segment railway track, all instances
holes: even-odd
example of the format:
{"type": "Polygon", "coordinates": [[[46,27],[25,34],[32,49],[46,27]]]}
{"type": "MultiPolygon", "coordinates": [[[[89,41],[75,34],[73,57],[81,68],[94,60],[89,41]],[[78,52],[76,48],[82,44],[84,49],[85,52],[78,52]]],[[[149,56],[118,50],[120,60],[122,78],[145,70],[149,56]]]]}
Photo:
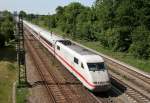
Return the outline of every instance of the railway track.
{"type": "Polygon", "coordinates": [[[125,93],[126,97],[128,97],[129,100],[135,103],[150,103],[150,98],[145,95],[137,90],[133,87],[125,83],[119,79],[119,77],[114,76],[116,77],[112,76],[111,75],[112,79],[111,77],[112,81],[112,84],[116,87],[123,93],[125,93]]]}
{"type": "Polygon", "coordinates": [[[35,61],[35,59],[38,60],[38,57],[35,53],[34,55],[34,50],[31,46],[29,42],[27,42],[27,39],[29,38],[24,38],[26,39],[25,43],[27,48],[28,48],[28,53],[31,53],[29,54],[32,60],[32,61],[36,67],[37,70],[41,78],[41,80],[42,80],[45,87],[49,96],[49,102],[51,102],[55,103],[56,100],[55,99],[52,93],[50,88],[49,87],[47,81],[46,83],[46,79],[43,73],[41,72],[40,67],[36,62],[38,61],[35,61]]]}
{"type": "Polygon", "coordinates": [[[55,85],[48,85],[51,84],[55,84],[53,83],[55,82],[50,79],[48,79],[49,75],[45,72],[42,71],[41,68],[45,69],[43,68],[45,68],[43,63],[40,59],[38,55],[37,53],[36,55],[35,48],[32,47],[30,42],[27,41],[26,44],[27,47],[29,52],[30,52],[30,55],[34,63],[34,65],[35,65],[40,76],[47,91],[49,96],[49,101],[53,103],[60,102],[58,101],[65,102],[66,102],[65,99],[66,98],[61,95],[57,95],[62,93],[58,93],[59,91],[56,87],[55,89],[55,85]],[[54,94],[55,92],[55,96],[54,94]]]}
{"type": "MultiPolygon", "coordinates": [[[[75,94],[75,93],[73,89],[72,89],[70,85],[76,85],[76,84],[78,85],[79,83],[74,83],[63,80],[57,79],[60,78],[59,76],[58,78],[53,74],[55,74],[54,71],[47,70],[47,68],[49,68],[48,64],[47,62],[37,49],[38,48],[33,45],[35,45],[37,41],[35,43],[35,40],[32,35],[32,41],[33,42],[28,41],[28,39],[31,39],[31,37],[28,36],[28,38],[26,35],[25,40],[26,38],[26,42],[25,42],[28,49],[31,57],[34,62],[34,65],[36,65],[36,67],[39,73],[44,85],[47,90],[48,94],[50,98],[49,97],[50,102],[63,103],[78,102],[82,101],[83,103],[83,100],[88,100],[85,102],[90,103],[98,103],[101,101],[98,101],[91,96],[89,96],[89,98],[85,96],[83,97],[85,98],[79,98],[73,94],[75,94]],[[41,69],[42,67],[42,71],[41,69]]],[[[89,95],[88,92],[85,94],[83,95],[89,95]]],[[[79,86],[83,88],[80,83],[80,86],[79,84],[79,86]]],[[[27,30],[26,33],[27,35],[27,30]]],[[[83,93],[85,93],[84,91],[83,93]]]]}
{"type": "Polygon", "coordinates": [[[108,65],[110,66],[110,70],[113,72],[119,73],[122,77],[123,76],[130,81],[136,83],[134,84],[139,85],[139,87],[141,87],[150,93],[150,78],[140,73],[125,66],[115,62],[109,59],[104,58],[106,59],[104,60],[106,60],[108,65]]]}
{"type": "MultiPolygon", "coordinates": [[[[114,64],[112,65],[117,65],[117,68],[121,68],[119,69],[123,70],[136,77],[139,79],[140,79],[145,82],[149,84],[150,84],[150,78],[140,73],[125,66],[124,65],[120,65],[120,64],[113,61],[110,61],[114,64]]],[[[107,60],[108,60],[108,59],[107,58],[107,60]]],[[[109,61],[109,63],[110,63],[110,62],[109,61]]]]}

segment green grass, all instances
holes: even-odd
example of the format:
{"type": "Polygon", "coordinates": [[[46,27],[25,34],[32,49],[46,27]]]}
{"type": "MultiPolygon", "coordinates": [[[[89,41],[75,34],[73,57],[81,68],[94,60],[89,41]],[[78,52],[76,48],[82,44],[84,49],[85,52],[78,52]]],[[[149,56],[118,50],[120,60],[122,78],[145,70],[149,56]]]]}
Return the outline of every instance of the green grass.
{"type": "Polygon", "coordinates": [[[0,48],[0,103],[12,103],[12,90],[13,82],[16,81],[17,78],[16,73],[16,69],[17,71],[16,66],[17,68],[16,59],[16,52],[14,48],[16,48],[12,45],[14,44],[12,42],[10,46],[10,44],[6,44],[8,45],[2,48],[0,48]]]}
{"type": "Polygon", "coordinates": [[[0,61],[0,103],[12,103],[12,89],[13,83],[16,79],[16,63],[12,63],[7,61],[0,61]]]}
{"type": "MultiPolygon", "coordinates": [[[[17,68],[16,53],[15,47],[13,42],[12,41],[10,45],[10,43],[6,46],[2,48],[0,48],[0,103],[12,103],[12,92],[13,84],[17,79],[17,68]]],[[[22,88],[24,89],[17,89],[17,94],[20,94],[19,96],[17,95],[17,100],[18,100],[20,101],[16,103],[23,103],[25,102],[20,102],[21,100],[23,101],[25,97],[24,95],[26,94],[26,89],[22,88]]]]}
{"type": "Polygon", "coordinates": [[[26,103],[27,102],[26,99],[28,95],[28,88],[17,88],[16,91],[16,103],[26,103]]]}
{"type": "MultiPolygon", "coordinates": [[[[99,42],[90,42],[82,40],[78,40],[76,39],[75,41],[84,45],[99,52],[114,58],[118,60],[122,61],[128,64],[130,64],[130,65],[135,67],[146,72],[149,72],[150,74],[150,59],[148,60],[144,60],[136,58],[131,55],[127,53],[115,52],[109,49],[110,48],[105,48],[102,46],[101,45],[99,42]]],[[[57,34],[58,34],[62,36],[66,35],[65,34],[65,33],[56,28],[52,28],[54,29],[50,29],[57,34]]],[[[44,24],[42,24],[42,21],[39,25],[44,28],[48,30],[48,27],[44,26],[44,24]]],[[[70,37],[69,37],[69,38],[73,39],[70,37]]]]}

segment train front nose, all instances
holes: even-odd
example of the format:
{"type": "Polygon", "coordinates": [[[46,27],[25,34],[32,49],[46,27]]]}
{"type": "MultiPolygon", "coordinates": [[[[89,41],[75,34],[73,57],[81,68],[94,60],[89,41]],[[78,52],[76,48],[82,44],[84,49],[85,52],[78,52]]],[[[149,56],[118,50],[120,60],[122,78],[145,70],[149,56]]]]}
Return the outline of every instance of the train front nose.
{"type": "Polygon", "coordinates": [[[108,82],[94,82],[95,86],[95,89],[94,87],[93,92],[103,92],[107,91],[111,89],[111,84],[108,80],[108,82]]]}
{"type": "Polygon", "coordinates": [[[92,74],[93,80],[93,84],[95,85],[95,89],[94,87],[93,91],[97,91],[101,92],[108,91],[111,87],[110,79],[107,71],[105,69],[104,71],[100,71],[94,72],[92,74]]]}

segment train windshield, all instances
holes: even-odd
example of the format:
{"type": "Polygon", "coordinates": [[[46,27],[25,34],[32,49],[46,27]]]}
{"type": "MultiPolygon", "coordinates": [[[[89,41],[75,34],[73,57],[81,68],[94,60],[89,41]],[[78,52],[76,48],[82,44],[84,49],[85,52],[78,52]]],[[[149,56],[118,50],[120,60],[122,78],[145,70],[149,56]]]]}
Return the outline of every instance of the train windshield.
{"type": "Polygon", "coordinates": [[[103,62],[101,63],[87,63],[88,67],[90,71],[98,71],[106,69],[105,68],[105,66],[103,62]]]}

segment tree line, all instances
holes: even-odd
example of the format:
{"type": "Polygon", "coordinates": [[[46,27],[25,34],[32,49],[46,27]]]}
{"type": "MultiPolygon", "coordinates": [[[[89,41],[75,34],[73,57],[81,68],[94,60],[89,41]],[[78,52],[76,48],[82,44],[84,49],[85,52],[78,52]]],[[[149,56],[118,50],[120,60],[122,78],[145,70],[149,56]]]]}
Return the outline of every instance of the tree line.
{"type": "Polygon", "coordinates": [[[96,41],[100,42],[100,46],[111,49],[111,50],[116,51],[128,53],[135,56],[136,58],[149,59],[150,53],[150,1],[148,0],[96,0],[93,5],[92,7],[83,6],[83,5],[77,2],[74,2],[66,6],[62,7],[63,6],[58,6],[56,9],[56,13],[52,15],[39,15],[31,14],[27,15],[26,13],[22,13],[28,20],[33,21],[38,24],[41,23],[45,26],[51,28],[56,28],[64,32],[66,36],[70,36],[75,39],[83,39],[89,41],[96,41]]]}
{"type": "Polygon", "coordinates": [[[8,43],[10,40],[14,39],[14,34],[13,36],[14,32],[14,25],[13,18],[12,14],[8,11],[0,11],[0,48],[5,46],[5,43],[8,43]]]}

